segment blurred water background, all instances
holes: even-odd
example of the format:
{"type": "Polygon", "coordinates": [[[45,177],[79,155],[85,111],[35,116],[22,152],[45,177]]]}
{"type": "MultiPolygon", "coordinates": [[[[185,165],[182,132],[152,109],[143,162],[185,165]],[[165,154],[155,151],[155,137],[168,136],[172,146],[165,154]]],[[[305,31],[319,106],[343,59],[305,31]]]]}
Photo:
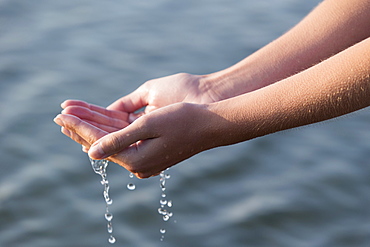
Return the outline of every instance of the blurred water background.
{"type": "MultiPolygon", "coordinates": [[[[181,1],[159,0],[110,0],[106,1],[86,0],[0,0],[0,247],[82,247],[109,246],[104,215],[105,208],[99,176],[93,173],[86,155],[80,150],[80,146],[62,135],[58,126],[51,121],[61,110],[59,105],[64,99],[75,98],[106,106],[118,98],[130,92],[147,80],[179,72],[202,74],[213,72],[232,65],[274,39],[293,26],[320,1],[286,0],[237,1],[233,0],[193,0],[181,1]]],[[[129,181],[128,172],[113,163],[107,168],[111,188],[114,234],[117,239],[116,246],[164,247],[168,246],[187,247],[241,246],[262,247],[317,247],[321,246],[350,247],[369,247],[370,240],[370,108],[327,122],[275,134],[237,145],[208,151],[183,162],[169,171],[171,178],[166,184],[168,198],[172,199],[174,216],[165,225],[156,210],[159,206],[160,192],[158,177],[145,180],[134,179],[137,189],[129,192],[125,187],[129,181]],[[161,227],[166,227],[165,241],[159,242],[161,227]]]]}

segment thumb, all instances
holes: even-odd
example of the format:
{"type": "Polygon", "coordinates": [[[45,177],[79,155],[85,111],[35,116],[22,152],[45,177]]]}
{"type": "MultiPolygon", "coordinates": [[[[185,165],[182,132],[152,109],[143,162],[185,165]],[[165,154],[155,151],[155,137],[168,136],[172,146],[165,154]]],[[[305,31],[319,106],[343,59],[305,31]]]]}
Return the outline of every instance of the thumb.
{"type": "Polygon", "coordinates": [[[110,133],[111,134],[106,135],[93,143],[89,150],[88,155],[93,159],[104,159],[112,155],[116,154],[133,144],[142,139],[141,132],[135,129],[134,125],[130,125],[130,126],[118,131],[110,133]]]}
{"type": "Polygon", "coordinates": [[[138,110],[146,106],[147,104],[147,91],[143,89],[143,87],[142,86],[137,89],[131,93],[119,99],[107,107],[107,109],[112,110],[122,111],[130,113],[133,113],[138,110]]]}

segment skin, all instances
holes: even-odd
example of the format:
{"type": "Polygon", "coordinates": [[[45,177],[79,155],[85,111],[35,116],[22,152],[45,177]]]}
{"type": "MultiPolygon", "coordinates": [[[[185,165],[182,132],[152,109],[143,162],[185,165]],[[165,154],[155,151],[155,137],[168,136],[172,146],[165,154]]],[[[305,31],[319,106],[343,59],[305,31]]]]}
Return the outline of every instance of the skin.
{"type": "Polygon", "coordinates": [[[279,131],[321,121],[361,109],[370,105],[370,2],[363,0],[327,0],[322,3],[297,25],[285,34],[238,63],[224,70],[207,75],[192,75],[183,73],[148,81],[132,93],[118,100],[106,108],[96,106],[77,100],[67,100],[62,104],[63,112],[53,120],[62,127],[62,132],[84,146],[84,150],[94,159],[108,159],[124,167],[140,178],[149,177],[198,153],[215,147],[234,144],[279,131]],[[146,107],[142,113],[134,113],[142,107],[146,107]]]}

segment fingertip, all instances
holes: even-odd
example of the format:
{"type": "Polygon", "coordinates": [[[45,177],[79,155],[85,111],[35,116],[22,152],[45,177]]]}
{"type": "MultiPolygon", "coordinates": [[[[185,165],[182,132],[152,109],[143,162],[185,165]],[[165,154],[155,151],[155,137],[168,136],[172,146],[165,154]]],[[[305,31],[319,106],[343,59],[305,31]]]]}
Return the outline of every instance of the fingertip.
{"type": "Polygon", "coordinates": [[[61,108],[65,109],[67,107],[68,103],[69,100],[66,100],[64,101],[60,104],[61,108]]]}
{"type": "Polygon", "coordinates": [[[58,114],[53,120],[55,123],[61,126],[65,125],[64,124],[61,118],[61,114],[58,114]]]}
{"type": "Polygon", "coordinates": [[[79,100],[72,99],[68,99],[66,100],[63,102],[62,102],[60,106],[64,109],[68,107],[68,106],[77,105],[86,105],[87,103],[83,101],[79,100]]]}
{"type": "Polygon", "coordinates": [[[102,148],[99,142],[95,142],[90,148],[88,152],[88,155],[93,159],[103,159],[108,157],[102,148]]]}

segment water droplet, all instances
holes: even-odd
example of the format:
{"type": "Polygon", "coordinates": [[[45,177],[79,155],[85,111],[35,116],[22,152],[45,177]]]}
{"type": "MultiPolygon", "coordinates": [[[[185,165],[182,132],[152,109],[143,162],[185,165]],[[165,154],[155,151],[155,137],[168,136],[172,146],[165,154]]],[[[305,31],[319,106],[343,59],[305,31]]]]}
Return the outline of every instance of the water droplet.
{"type": "Polygon", "coordinates": [[[167,200],[162,199],[161,201],[160,199],[160,204],[162,205],[166,205],[167,204],[167,200]]]}
{"type": "Polygon", "coordinates": [[[108,221],[107,228],[109,234],[110,232],[110,235],[113,231],[112,222],[110,221],[108,221]]]}
{"type": "Polygon", "coordinates": [[[169,200],[167,204],[168,207],[172,207],[172,205],[173,205],[171,200],[169,200]]]}
{"type": "Polygon", "coordinates": [[[105,215],[105,218],[107,221],[111,221],[113,219],[113,215],[110,213],[108,211],[105,215]]]}
{"type": "Polygon", "coordinates": [[[116,239],[111,235],[108,240],[109,243],[114,244],[116,241],[116,239]]]}
{"type": "Polygon", "coordinates": [[[132,174],[131,172],[129,175],[130,178],[133,178],[134,176],[133,172],[132,174]]]}
{"type": "Polygon", "coordinates": [[[165,192],[164,194],[163,192],[161,195],[162,198],[165,198],[166,196],[165,192]]]}
{"type": "Polygon", "coordinates": [[[170,174],[165,174],[165,179],[170,179],[171,175],[170,177],[170,174]]]}
{"type": "Polygon", "coordinates": [[[158,208],[158,213],[162,215],[166,215],[167,214],[167,210],[162,208],[158,208]]]}
{"type": "Polygon", "coordinates": [[[166,215],[163,216],[163,220],[166,221],[168,221],[170,217],[166,214],[166,215]]]}
{"type": "Polygon", "coordinates": [[[127,183],[127,188],[132,191],[133,190],[135,190],[136,186],[134,185],[136,184],[130,183],[128,185],[127,183]]]}
{"type": "Polygon", "coordinates": [[[166,229],[162,229],[164,228],[160,229],[160,233],[163,234],[167,233],[166,232],[166,229]]]}

